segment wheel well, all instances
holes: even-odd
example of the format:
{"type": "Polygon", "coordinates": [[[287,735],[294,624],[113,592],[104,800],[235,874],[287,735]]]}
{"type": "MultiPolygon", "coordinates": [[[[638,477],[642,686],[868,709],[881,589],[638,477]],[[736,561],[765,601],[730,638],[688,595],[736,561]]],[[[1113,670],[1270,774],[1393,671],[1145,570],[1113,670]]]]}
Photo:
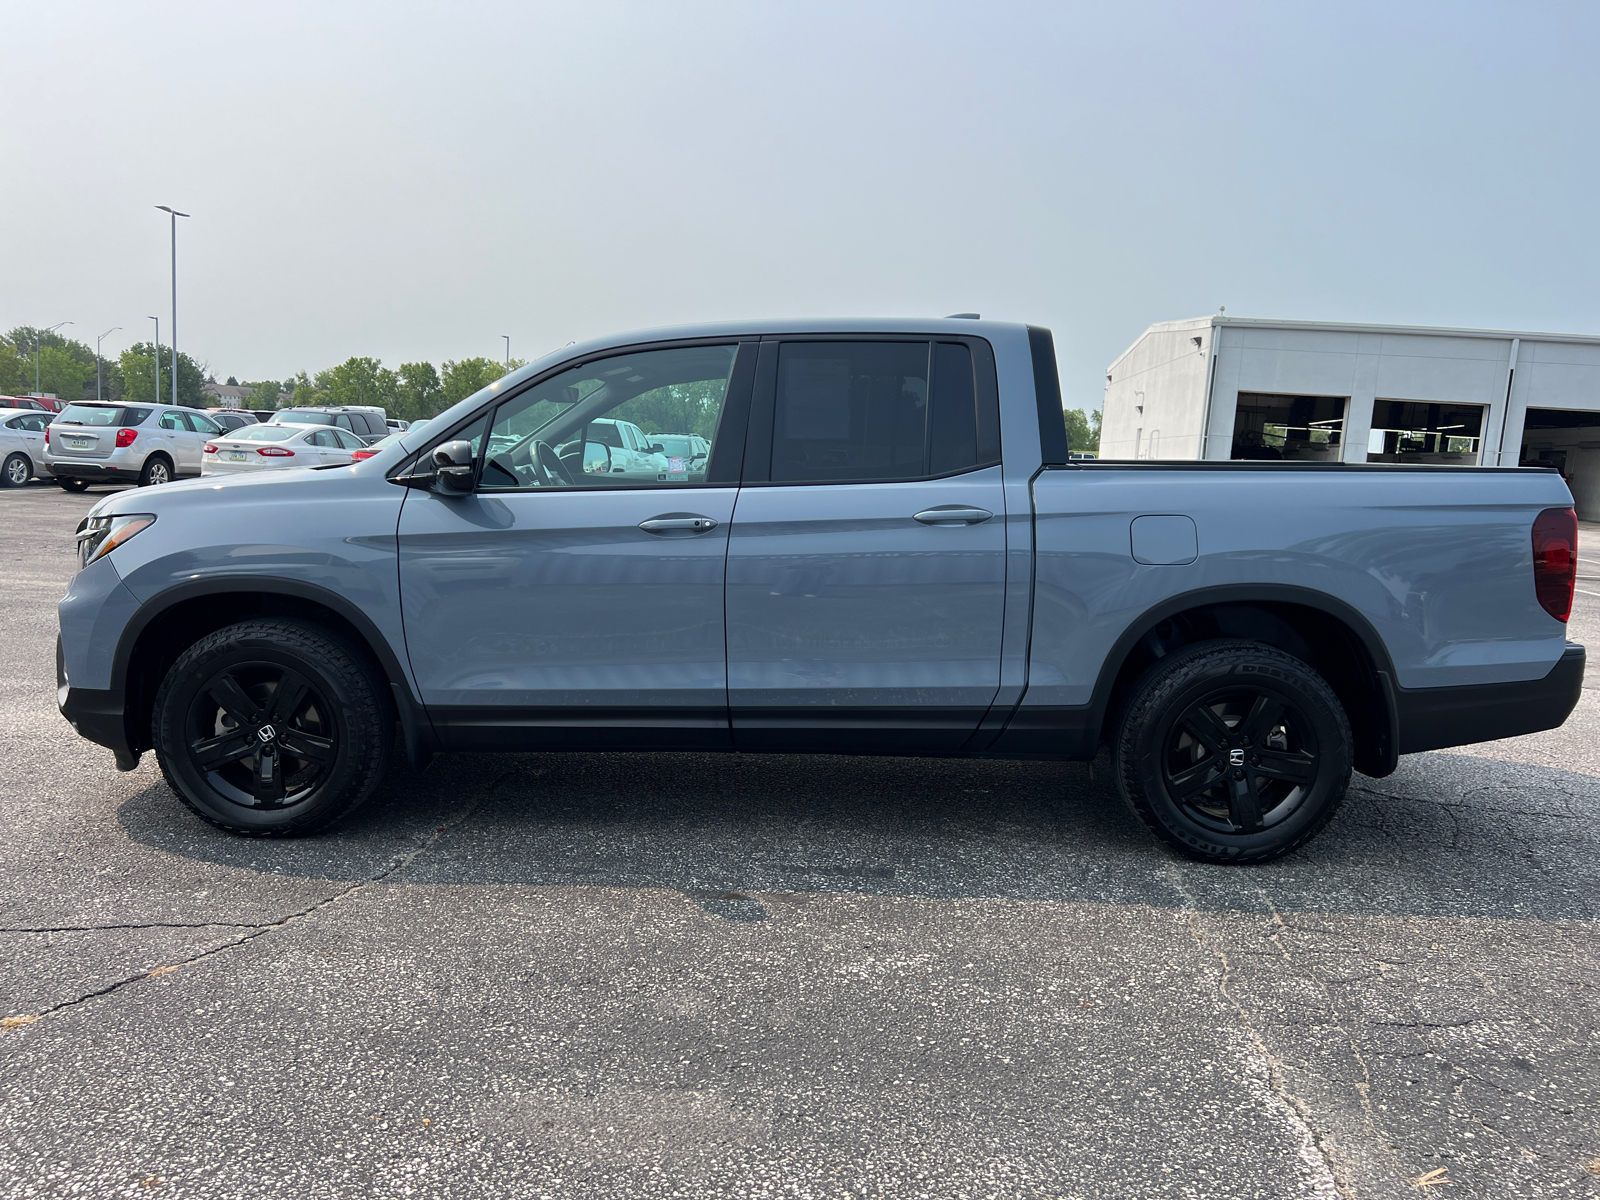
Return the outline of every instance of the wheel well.
{"type": "Polygon", "coordinates": [[[1320,673],[1341,700],[1351,724],[1357,768],[1368,774],[1388,774],[1382,764],[1385,757],[1392,759],[1386,697],[1377,679],[1379,668],[1365,642],[1346,622],[1320,609],[1287,601],[1210,603],[1167,616],[1146,631],[1128,651],[1113,680],[1105,710],[1102,739],[1109,739],[1138,681],[1152,665],[1170,653],[1192,643],[1219,638],[1234,638],[1265,643],[1301,660],[1320,673]]]}
{"type": "MultiPolygon", "coordinates": [[[[139,633],[126,663],[124,710],[129,743],[138,752],[151,748],[151,725],[156,694],[168,671],[185,650],[207,634],[251,617],[291,617],[317,624],[341,636],[356,652],[365,654],[382,681],[390,677],[366,637],[350,620],[328,606],[302,597],[264,592],[209,593],[183,600],[158,613],[139,633]]],[[[388,689],[382,688],[379,695],[387,695],[388,689]]]]}

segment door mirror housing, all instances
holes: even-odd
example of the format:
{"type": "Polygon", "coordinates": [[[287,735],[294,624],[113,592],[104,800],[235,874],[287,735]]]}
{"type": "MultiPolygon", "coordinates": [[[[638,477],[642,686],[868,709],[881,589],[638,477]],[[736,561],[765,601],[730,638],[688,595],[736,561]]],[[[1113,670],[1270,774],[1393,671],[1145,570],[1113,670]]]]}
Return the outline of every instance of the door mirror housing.
{"type": "Polygon", "coordinates": [[[431,490],[443,495],[461,495],[471,493],[474,483],[474,457],[471,441],[457,439],[441,444],[432,451],[431,457],[433,468],[431,490]]]}
{"type": "Polygon", "coordinates": [[[582,460],[582,472],[593,474],[608,474],[611,468],[611,455],[610,448],[602,443],[590,441],[585,443],[582,460]]]}
{"type": "Polygon", "coordinates": [[[664,445],[661,443],[652,443],[649,448],[650,452],[660,454],[664,454],[666,453],[664,445]]]}

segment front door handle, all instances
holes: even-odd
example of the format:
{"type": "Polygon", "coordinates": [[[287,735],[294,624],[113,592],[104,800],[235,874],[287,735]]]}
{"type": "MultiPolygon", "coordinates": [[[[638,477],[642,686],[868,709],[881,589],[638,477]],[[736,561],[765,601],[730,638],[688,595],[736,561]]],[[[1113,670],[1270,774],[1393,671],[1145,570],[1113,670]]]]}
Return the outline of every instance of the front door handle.
{"type": "Polygon", "coordinates": [[[992,518],[993,512],[979,508],[954,505],[948,505],[928,509],[914,514],[913,519],[924,524],[939,526],[971,525],[984,522],[992,518]]]}
{"type": "Polygon", "coordinates": [[[673,516],[648,519],[640,523],[639,529],[655,534],[678,533],[700,533],[707,532],[717,527],[718,522],[711,518],[700,516],[673,516]]]}

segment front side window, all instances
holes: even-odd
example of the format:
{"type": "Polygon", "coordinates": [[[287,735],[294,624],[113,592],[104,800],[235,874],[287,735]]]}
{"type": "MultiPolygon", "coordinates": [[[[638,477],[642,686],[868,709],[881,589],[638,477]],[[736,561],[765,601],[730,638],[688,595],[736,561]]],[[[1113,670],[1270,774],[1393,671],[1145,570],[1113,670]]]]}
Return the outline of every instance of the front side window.
{"type": "Polygon", "coordinates": [[[192,428],[195,432],[212,436],[222,433],[223,429],[209,418],[197,413],[188,413],[187,417],[192,428]]]}
{"type": "Polygon", "coordinates": [[[725,402],[738,346],[730,345],[656,349],[601,359],[567,370],[505,401],[494,412],[479,485],[488,491],[542,487],[574,488],[667,486],[705,482],[709,456],[725,402]],[[667,439],[703,438],[708,453],[698,460],[668,452],[667,439]]]}

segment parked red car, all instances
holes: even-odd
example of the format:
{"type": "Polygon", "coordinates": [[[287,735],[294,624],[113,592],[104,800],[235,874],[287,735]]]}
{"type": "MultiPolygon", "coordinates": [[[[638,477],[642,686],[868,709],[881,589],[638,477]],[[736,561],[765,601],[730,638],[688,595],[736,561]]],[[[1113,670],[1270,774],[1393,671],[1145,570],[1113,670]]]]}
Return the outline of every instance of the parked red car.
{"type": "Polygon", "coordinates": [[[57,413],[61,412],[68,402],[55,397],[33,396],[22,397],[8,396],[0,396],[0,407],[57,413]]]}

